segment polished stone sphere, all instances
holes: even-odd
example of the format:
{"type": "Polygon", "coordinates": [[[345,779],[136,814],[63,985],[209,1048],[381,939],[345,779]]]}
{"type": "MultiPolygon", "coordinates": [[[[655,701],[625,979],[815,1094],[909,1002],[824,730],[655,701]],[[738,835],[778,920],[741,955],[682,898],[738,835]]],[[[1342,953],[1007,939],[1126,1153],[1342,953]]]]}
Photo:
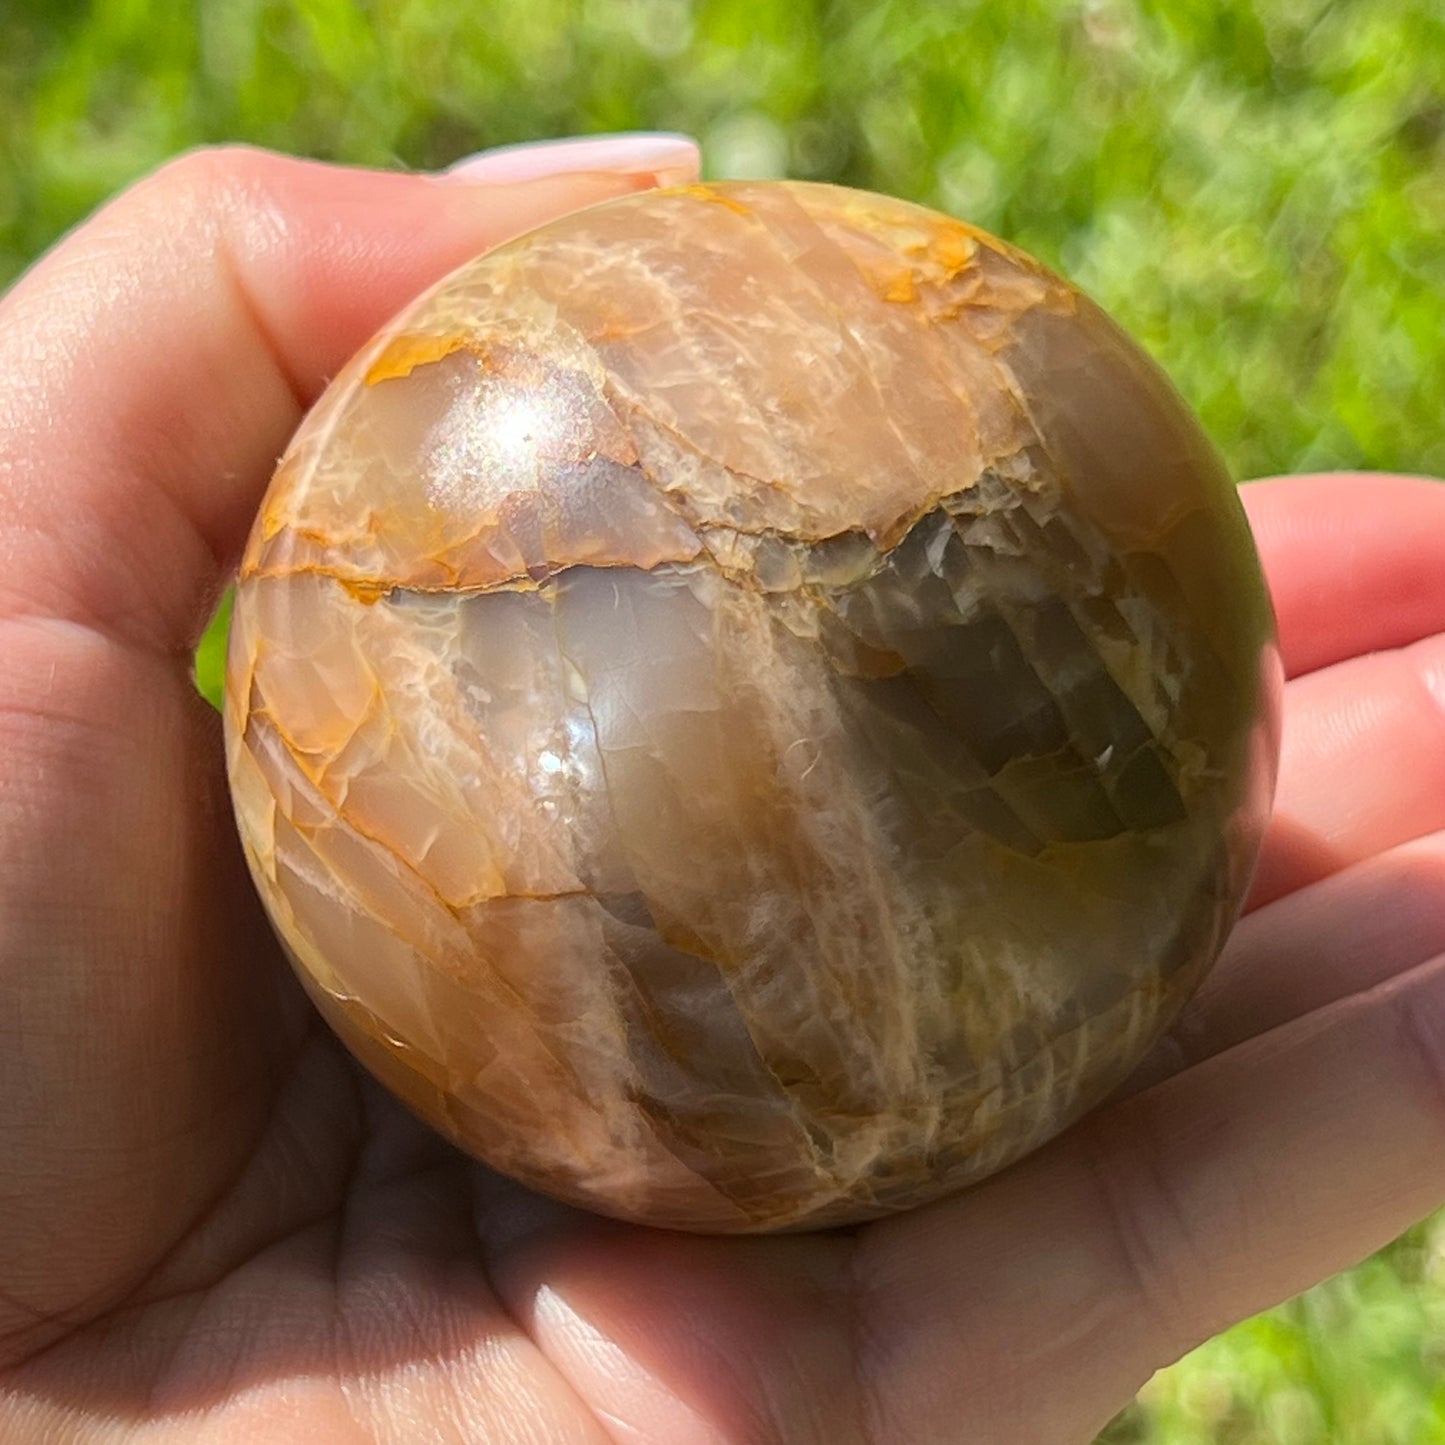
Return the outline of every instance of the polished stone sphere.
{"type": "Polygon", "coordinates": [[[1240,503],[1215,451],[1156,367],[1096,306],[1029,258],[967,225],[895,200],[821,185],[735,182],[638,195],[569,216],[464,266],[388,326],[340,375],[302,427],[267,492],[237,582],[226,705],[230,776],[250,867],[279,934],[318,1006],[356,1055],[420,1115],[485,1163],[559,1198],[634,1221],[711,1232],[844,1224],[917,1204],[994,1172],[1069,1124],[1125,1078],[1211,964],[1243,901],[1275,777],[1278,680],[1271,614],[1240,503]]]}

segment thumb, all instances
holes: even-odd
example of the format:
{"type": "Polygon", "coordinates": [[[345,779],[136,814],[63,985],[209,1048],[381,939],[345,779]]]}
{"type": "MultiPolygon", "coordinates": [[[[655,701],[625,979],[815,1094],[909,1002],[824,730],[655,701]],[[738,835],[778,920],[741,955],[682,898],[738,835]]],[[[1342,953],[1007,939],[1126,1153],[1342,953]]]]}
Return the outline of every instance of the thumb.
{"type": "Polygon", "coordinates": [[[287,437],[327,379],[385,318],[427,285],[479,251],[570,210],[631,191],[696,176],[696,147],[682,138],[639,135],[492,152],[441,177],[350,170],[239,148],[188,153],[120,197],[38,264],[0,305],[0,591],[0,616],[18,613],[91,623],[143,645],[182,650],[193,639],[287,437]]]}

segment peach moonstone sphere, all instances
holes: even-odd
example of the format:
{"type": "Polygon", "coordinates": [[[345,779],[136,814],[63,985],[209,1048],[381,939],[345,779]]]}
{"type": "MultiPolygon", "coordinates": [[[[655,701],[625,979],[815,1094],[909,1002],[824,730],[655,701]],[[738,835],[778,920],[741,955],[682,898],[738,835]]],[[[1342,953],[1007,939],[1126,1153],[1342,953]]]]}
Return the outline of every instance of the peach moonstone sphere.
{"type": "Polygon", "coordinates": [[[1093,304],[1028,258],[973,228],[893,199],[818,185],[740,182],[651,193],[576,213],[465,265],[393,322],[343,371],[304,424],[272,482],[239,573],[229,657],[228,758],[240,827],[258,887],[302,979],[341,1038],[413,1109],[482,1161],[559,1198],[634,1221],[714,1232],[845,1224],[919,1203],[997,1170],[1055,1133],[1124,1079],[1217,954],[1251,873],[1273,785],[1277,691],[1272,619],[1239,502],[1214,450],[1158,370],[1093,304]]]}

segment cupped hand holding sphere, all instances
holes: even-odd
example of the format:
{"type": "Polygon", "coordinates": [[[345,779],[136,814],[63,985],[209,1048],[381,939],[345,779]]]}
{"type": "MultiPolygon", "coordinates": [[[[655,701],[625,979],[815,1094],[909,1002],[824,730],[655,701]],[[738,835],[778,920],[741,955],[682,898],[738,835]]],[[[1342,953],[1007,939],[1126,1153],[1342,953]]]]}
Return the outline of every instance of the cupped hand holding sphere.
{"type": "Polygon", "coordinates": [[[329,377],[411,298],[487,247],[574,209],[649,185],[658,167],[589,162],[581,173],[478,183],[348,171],[248,152],[204,152],[173,164],[83,225],[0,301],[0,993],[10,1041],[0,1053],[0,1437],[220,1441],[432,1434],[478,1439],[827,1442],[963,1438],[1083,1444],[1155,1368],[1215,1331],[1358,1259],[1445,1200],[1439,1180],[1445,758],[1439,679],[1445,671],[1445,499],[1432,483],[1376,477],[1297,478],[1244,489],[1277,613],[1287,681],[1278,801],[1246,913],[1221,962],[1129,1083],[1082,1122],[1006,1170],[937,1203],[853,1229],[740,1239],[638,1228],[547,1201],[454,1151],[374,1085],[317,1019],[276,947],[235,843],[218,720],[192,689],[189,652],[241,549],[278,455],[329,377]]]}

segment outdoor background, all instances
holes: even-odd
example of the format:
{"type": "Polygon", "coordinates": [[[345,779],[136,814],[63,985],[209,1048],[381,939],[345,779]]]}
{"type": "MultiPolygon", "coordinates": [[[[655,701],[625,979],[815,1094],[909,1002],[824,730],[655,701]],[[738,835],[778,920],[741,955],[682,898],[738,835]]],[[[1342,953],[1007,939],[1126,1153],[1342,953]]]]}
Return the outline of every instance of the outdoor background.
{"type": "MultiPolygon", "coordinates": [[[[1445,474],[1445,7],[1440,0],[994,0],[371,0],[177,0],[0,0],[0,286],[104,197],[175,152],[200,142],[242,140],[339,161],[427,169],[491,144],[562,134],[640,128],[688,130],[702,138],[711,176],[790,176],[844,181],[931,203],[1016,241],[1093,293],[1163,362],[1241,477],[1306,468],[1376,468],[1445,474]]],[[[1422,1445],[1445,1440],[1445,1215],[1345,1275],[1228,1333],[1161,1375],[1101,1439],[1112,1445],[1422,1445]]],[[[199,659],[202,686],[215,690],[215,635],[199,659]]]]}

